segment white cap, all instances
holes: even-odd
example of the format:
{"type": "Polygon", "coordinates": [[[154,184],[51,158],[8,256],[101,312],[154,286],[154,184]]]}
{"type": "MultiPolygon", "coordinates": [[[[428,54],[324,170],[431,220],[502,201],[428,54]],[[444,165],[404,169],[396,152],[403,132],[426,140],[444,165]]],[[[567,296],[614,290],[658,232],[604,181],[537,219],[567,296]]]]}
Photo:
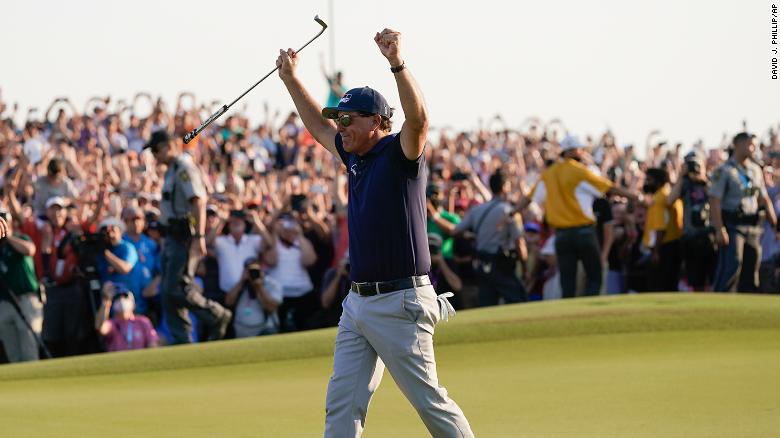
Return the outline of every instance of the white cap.
{"type": "Polygon", "coordinates": [[[70,203],[65,197],[57,196],[49,198],[46,202],[45,207],[49,208],[52,206],[57,205],[61,207],[68,207],[70,203]]]}
{"type": "Polygon", "coordinates": [[[120,229],[121,233],[125,231],[125,224],[119,219],[115,217],[107,217],[101,221],[98,228],[101,229],[111,226],[114,226],[120,229]]]}
{"type": "Polygon", "coordinates": [[[571,135],[567,135],[560,143],[561,152],[565,152],[569,150],[583,148],[584,146],[577,137],[571,135]]]}

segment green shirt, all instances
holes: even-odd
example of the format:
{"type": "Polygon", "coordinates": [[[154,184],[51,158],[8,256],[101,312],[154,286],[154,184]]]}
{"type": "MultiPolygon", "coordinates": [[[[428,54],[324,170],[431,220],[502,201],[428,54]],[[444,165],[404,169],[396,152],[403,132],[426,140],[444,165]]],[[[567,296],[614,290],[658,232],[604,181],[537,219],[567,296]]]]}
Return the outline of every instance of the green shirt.
{"type": "MultiPolygon", "coordinates": [[[[29,256],[25,256],[18,252],[6,241],[0,243],[0,281],[12,290],[16,295],[37,292],[38,288],[38,283],[35,271],[33,257],[29,256]]],[[[31,241],[30,237],[24,234],[14,232],[14,236],[26,241],[31,241]]],[[[7,300],[10,298],[4,288],[0,288],[0,299],[7,300]]]]}
{"type": "MultiPolygon", "coordinates": [[[[443,238],[442,247],[442,256],[446,259],[453,259],[453,253],[454,239],[445,235],[439,226],[429,217],[427,221],[428,232],[437,234],[443,238]]],[[[462,219],[456,214],[444,210],[440,212],[441,218],[453,224],[457,225],[462,219]]]]}

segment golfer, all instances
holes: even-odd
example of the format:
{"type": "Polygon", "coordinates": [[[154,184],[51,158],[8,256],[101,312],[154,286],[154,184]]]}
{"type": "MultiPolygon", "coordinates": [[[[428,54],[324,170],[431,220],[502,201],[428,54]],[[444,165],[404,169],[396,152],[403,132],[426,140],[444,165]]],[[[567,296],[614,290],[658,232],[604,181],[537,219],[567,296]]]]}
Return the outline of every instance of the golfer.
{"type": "Polygon", "coordinates": [[[287,88],[306,127],[321,144],[347,166],[349,186],[348,222],[349,226],[351,292],[344,301],[335,347],[333,373],[327,390],[325,437],[358,437],[362,433],[371,396],[378,387],[386,365],[401,390],[417,411],[433,437],[473,437],[470,426],[462,411],[438,382],[432,339],[436,322],[454,312],[444,296],[437,297],[428,277],[430,262],[426,228],[426,199],[427,167],[423,153],[427,135],[428,119],[422,95],[399,51],[400,33],[386,28],[374,38],[381,53],[390,62],[390,71],[394,75],[406,119],[399,134],[390,134],[392,110],[379,92],[368,87],[348,90],[335,107],[320,108],[295,74],[299,56],[291,49],[281,51],[277,61],[280,77],[287,88]]]}

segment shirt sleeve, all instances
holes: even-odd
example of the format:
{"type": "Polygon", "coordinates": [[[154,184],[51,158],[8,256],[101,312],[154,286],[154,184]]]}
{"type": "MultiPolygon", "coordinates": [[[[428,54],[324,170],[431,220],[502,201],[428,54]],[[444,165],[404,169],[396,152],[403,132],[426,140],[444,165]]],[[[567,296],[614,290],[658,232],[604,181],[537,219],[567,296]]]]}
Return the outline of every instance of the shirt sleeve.
{"type": "Polygon", "coordinates": [[[188,166],[183,169],[179,170],[175,176],[177,180],[176,183],[180,184],[180,186],[184,194],[186,199],[190,200],[197,197],[197,198],[206,199],[206,191],[202,181],[200,173],[193,167],[188,166]]]}
{"type": "Polygon", "coordinates": [[[582,179],[594,187],[599,191],[601,195],[605,195],[608,190],[614,186],[611,181],[607,179],[596,174],[590,170],[584,167],[582,175],[582,179]]]}
{"type": "Polygon", "coordinates": [[[423,169],[426,162],[424,149],[420,156],[413,160],[408,159],[405,155],[403,151],[400,139],[401,139],[400,133],[395,135],[395,137],[392,141],[392,144],[388,145],[388,147],[392,148],[392,153],[397,163],[404,168],[404,169],[409,177],[416,178],[423,174],[423,169]]]}
{"type": "Polygon", "coordinates": [[[282,284],[270,277],[266,276],[264,285],[271,298],[278,303],[281,303],[283,300],[283,289],[282,284]]]}
{"type": "Polygon", "coordinates": [[[546,191],[546,187],[543,181],[539,179],[534,185],[531,190],[530,196],[533,201],[538,204],[543,204],[547,196],[546,191]]]}
{"type": "Polygon", "coordinates": [[[712,184],[707,194],[712,197],[721,199],[725,196],[726,186],[726,182],[728,178],[725,166],[721,166],[720,168],[716,169],[713,176],[712,184]]]}
{"type": "Polygon", "coordinates": [[[151,321],[145,318],[144,321],[145,341],[145,348],[152,348],[158,346],[158,335],[151,322],[151,321]]]}
{"type": "Polygon", "coordinates": [[[473,220],[473,209],[469,209],[471,210],[467,211],[463,220],[456,224],[454,231],[457,233],[463,232],[471,229],[473,220]]]}
{"type": "Polygon", "coordinates": [[[133,267],[138,261],[138,253],[133,245],[125,241],[123,241],[119,246],[115,248],[114,254],[133,267]]]}

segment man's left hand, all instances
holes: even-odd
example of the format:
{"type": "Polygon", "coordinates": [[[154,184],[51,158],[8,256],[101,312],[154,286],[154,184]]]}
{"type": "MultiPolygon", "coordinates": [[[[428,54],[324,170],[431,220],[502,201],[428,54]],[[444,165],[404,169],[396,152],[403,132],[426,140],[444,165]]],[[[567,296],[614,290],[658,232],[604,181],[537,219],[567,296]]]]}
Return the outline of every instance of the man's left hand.
{"type": "Polygon", "coordinates": [[[400,55],[400,37],[401,33],[393,30],[385,28],[382,32],[377,33],[374,39],[380,50],[383,56],[387,58],[393,68],[402,64],[403,62],[400,55]]]}

